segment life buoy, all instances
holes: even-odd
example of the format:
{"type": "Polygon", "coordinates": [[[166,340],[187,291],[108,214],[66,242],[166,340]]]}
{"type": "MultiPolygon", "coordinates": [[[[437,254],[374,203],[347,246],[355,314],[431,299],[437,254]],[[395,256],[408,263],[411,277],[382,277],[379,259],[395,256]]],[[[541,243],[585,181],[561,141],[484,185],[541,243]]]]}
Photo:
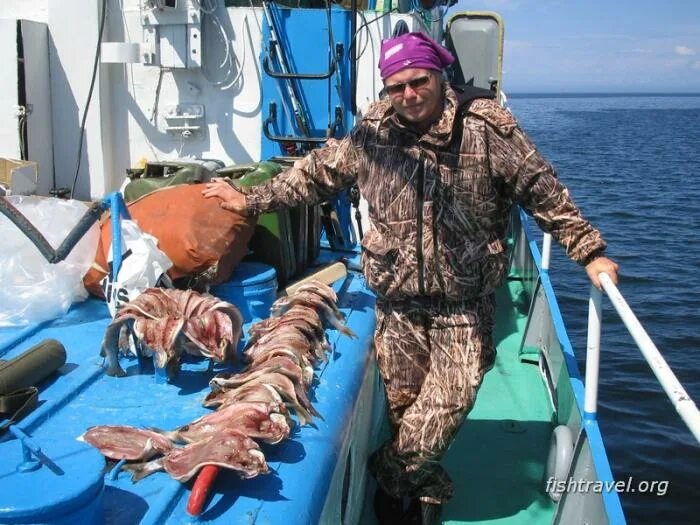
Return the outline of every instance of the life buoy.
{"type": "Polygon", "coordinates": [[[562,493],[556,490],[557,482],[566,480],[572,460],[574,445],[572,432],[567,425],[560,425],[555,427],[551,435],[550,446],[545,471],[545,478],[546,490],[553,501],[559,501],[562,493]]]}

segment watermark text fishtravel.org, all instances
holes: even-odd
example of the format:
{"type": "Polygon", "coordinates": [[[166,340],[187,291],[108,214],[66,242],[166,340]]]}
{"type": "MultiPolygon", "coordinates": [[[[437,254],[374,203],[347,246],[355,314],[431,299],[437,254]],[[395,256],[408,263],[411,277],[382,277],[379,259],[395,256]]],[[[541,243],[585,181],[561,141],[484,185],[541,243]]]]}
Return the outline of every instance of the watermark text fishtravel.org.
{"type": "Polygon", "coordinates": [[[570,478],[563,480],[557,480],[551,476],[546,482],[546,488],[547,492],[563,493],[598,493],[615,491],[619,493],[638,493],[653,494],[659,496],[664,496],[668,489],[669,481],[665,480],[636,480],[631,476],[624,480],[615,481],[613,480],[608,481],[576,479],[570,478]]]}

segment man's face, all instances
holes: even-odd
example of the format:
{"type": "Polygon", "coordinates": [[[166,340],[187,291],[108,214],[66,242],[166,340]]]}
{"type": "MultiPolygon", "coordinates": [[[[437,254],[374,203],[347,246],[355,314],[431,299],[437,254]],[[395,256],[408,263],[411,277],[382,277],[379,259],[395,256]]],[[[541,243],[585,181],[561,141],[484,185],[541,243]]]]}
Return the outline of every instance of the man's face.
{"type": "Polygon", "coordinates": [[[427,124],[438,118],[442,110],[442,89],[440,80],[437,72],[431,70],[415,68],[409,68],[400,71],[384,79],[384,88],[390,99],[392,105],[396,112],[407,121],[417,124],[427,124]]]}

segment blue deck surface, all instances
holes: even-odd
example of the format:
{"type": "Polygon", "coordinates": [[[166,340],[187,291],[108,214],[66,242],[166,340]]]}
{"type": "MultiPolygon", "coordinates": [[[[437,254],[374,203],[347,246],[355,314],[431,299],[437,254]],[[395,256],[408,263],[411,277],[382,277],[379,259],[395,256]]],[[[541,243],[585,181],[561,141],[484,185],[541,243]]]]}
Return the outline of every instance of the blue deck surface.
{"type": "MultiPolygon", "coordinates": [[[[353,272],[334,285],[348,325],[359,337],[353,341],[333,330],[326,331],[333,350],[329,362],[317,370],[318,383],[312,389],[311,401],[324,419],[315,419],[315,426],[297,427],[289,439],[277,445],[262,445],[272,473],[250,480],[241,480],[229,470],[219,473],[212,496],[199,520],[190,517],[185,511],[191,485],[179,483],[161,471],[133,485],[128,472],[121,471],[113,481],[109,472],[104,475],[103,506],[99,505],[99,481],[103,475],[103,462],[96,450],[75,439],[92,425],[117,424],[173,429],[191,421],[207,412],[200,404],[209,389],[208,382],[214,372],[208,372],[206,361],[185,364],[180,375],[170,384],[156,382],[151,364],[140,365],[137,359],[121,359],[128,377],[116,378],[105,376],[98,350],[109,319],[106,304],[94,299],[76,305],[61,319],[38,326],[19,329],[0,329],[0,358],[9,359],[47,338],[57,339],[66,347],[67,361],[56,376],[40,386],[40,406],[18,425],[37,442],[46,454],[64,473],[60,476],[44,466],[30,474],[15,471],[22,458],[20,443],[7,432],[0,441],[0,522],[60,522],[62,491],[67,486],[86,493],[98,507],[96,515],[81,516],[81,522],[97,520],[112,523],[187,523],[196,522],[243,523],[315,523],[319,520],[340,452],[350,432],[350,424],[363,380],[371,370],[370,342],[374,326],[374,296],[366,290],[362,276],[353,272]]],[[[66,516],[66,523],[73,521],[76,516],[66,516]]],[[[77,496],[65,495],[66,501],[77,496]]]]}

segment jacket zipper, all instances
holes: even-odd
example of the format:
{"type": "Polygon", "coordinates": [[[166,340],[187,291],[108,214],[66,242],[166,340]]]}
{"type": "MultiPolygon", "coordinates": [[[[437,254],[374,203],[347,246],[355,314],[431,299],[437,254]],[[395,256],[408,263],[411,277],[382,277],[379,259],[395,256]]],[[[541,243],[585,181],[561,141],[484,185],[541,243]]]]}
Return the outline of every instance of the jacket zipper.
{"type": "Polygon", "coordinates": [[[424,270],[423,239],[423,218],[424,196],[424,176],[425,166],[422,151],[418,158],[417,189],[417,220],[416,253],[417,267],[418,291],[421,296],[425,295],[424,270]]]}

